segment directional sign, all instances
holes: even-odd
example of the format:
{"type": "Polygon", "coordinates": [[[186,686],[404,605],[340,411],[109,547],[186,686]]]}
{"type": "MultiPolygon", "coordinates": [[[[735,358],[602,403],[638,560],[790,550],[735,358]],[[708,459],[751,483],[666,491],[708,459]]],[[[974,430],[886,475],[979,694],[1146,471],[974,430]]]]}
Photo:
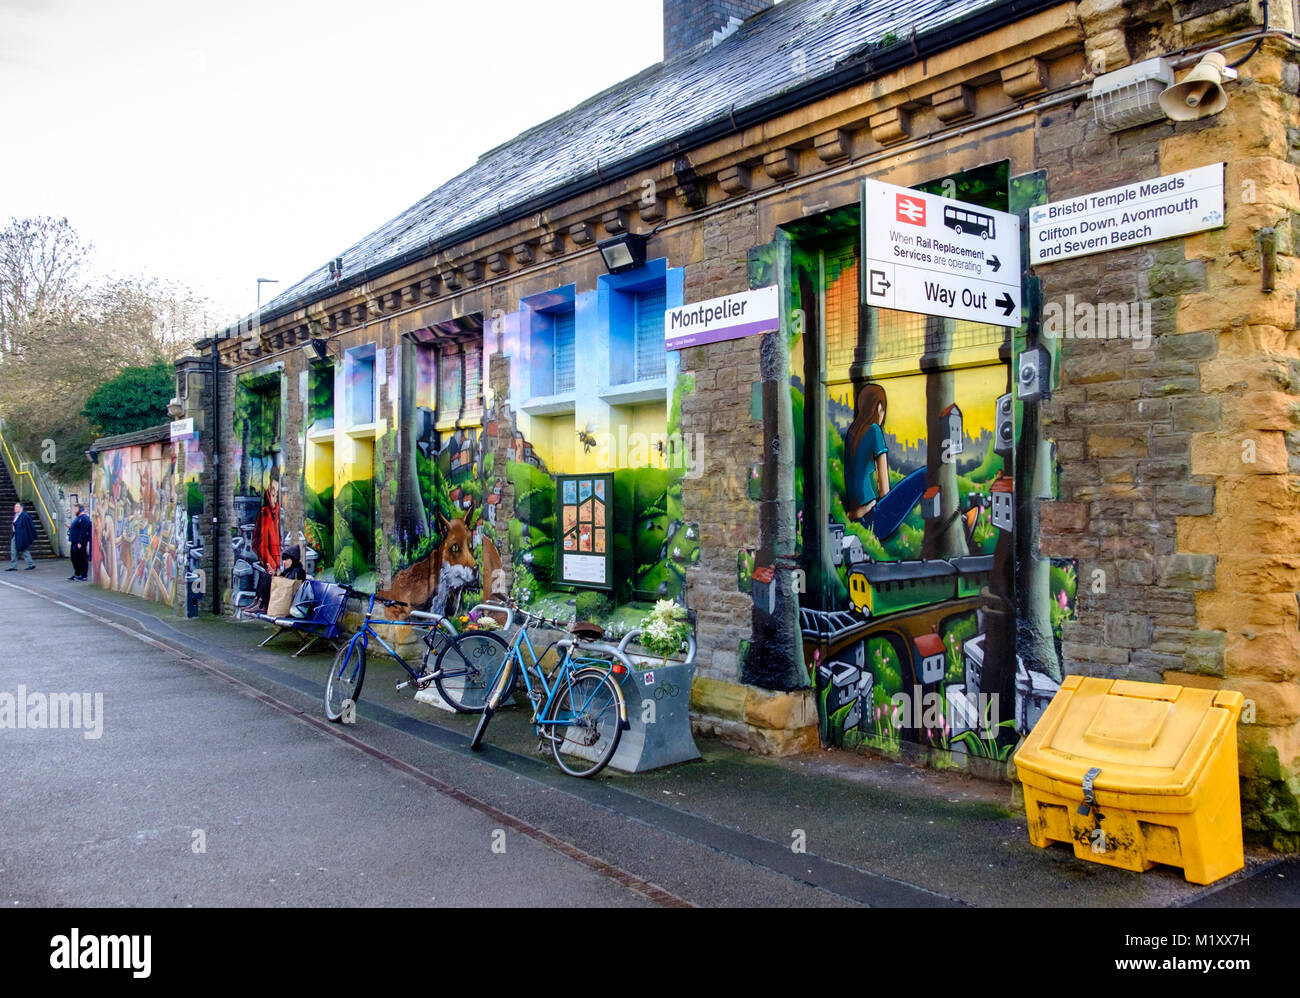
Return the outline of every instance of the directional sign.
{"type": "Polygon", "coordinates": [[[1030,212],[1030,257],[1033,265],[1147,243],[1224,226],[1224,162],[1035,207],[1030,212]]]}
{"type": "Polygon", "coordinates": [[[867,305],[1006,326],[1021,325],[1021,282],[1020,221],[1018,216],[945,197],[933,195],[868,179],[863,181],[863,300],[867,305]]]}

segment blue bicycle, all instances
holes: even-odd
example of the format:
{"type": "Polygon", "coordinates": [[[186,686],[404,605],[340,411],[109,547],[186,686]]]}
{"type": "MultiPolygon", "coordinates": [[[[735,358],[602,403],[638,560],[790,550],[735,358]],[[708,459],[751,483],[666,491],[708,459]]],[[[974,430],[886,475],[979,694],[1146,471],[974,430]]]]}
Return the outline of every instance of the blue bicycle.
{"type": "Polygon", "coordinates": [[[530,614],[511,603],[510,609],[522,614],[523,623],[508,643],[493,631],[460,633],[439,656],[471,665],[457,677],[464,703],[482,715],[469,747],[477,751],[492,716],[520,679],[533,709],[531,721],[541,745],[548,745],[560,769],[575,777],[591,777],[603,769],[616,752],[622,731],[629,727],[626,699],[620,685],[630,674],[631,665],[619,648],[597,642],[605,636],[601,627],[590,623],[567,624],[530,614]],[[529,625],[568,630],[569,634],[550,643],[539,655],[528,634],[529,625]],[[555,666],[548,673],[543,666],[552,648],[557,652],[555,666]]]}
{"type": "MultiPolygon", "coordinates": [[[[339,649],[327,679],[324,702],[326,718],[336,723],[351,714],[359,700],[365,676],[368,646],[372,637],[411,677],[395,686],[399,690],[409,687],[421,690],[436,682],[446,699],[448,690],[455,692],[464,685],[465,677],[478,675],[479,666],[464,659],[457,653],[447,656],[457,632],[447,619],[439,615],[412,611],[411,619],[395,620],[373,615],[377,603],[387,607],[408,607],[403,601],[380,598],[375,594],[346,587],[346,599],[369,600],[361,628],[339,649]],[[429,628],[424,638],[425,649],[418,670],[410,664],[373,628],[375,623],[390,627],[429,628]],[[430,657],[436,654],[435,667],[429,668],[430,657]]],[[[456,704],[458,710],[474,712],[475,707],[456,704]]]]}

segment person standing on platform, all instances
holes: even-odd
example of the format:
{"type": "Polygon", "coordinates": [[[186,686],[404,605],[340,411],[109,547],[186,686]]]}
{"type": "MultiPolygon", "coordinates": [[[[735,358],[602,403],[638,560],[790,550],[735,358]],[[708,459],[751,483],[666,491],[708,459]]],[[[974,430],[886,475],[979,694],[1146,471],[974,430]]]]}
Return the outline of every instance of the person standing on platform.
{"type": "Polygon", "coordinates": [[[82,505],[78,504],[76,508],[76,515],[68,529],[68,538],[70,546],[70,553],[73,569],[73,575],[69,577],[69,581],[87,581],[89,565],[92,530],[90,518],[86,514],[82,505]]]}

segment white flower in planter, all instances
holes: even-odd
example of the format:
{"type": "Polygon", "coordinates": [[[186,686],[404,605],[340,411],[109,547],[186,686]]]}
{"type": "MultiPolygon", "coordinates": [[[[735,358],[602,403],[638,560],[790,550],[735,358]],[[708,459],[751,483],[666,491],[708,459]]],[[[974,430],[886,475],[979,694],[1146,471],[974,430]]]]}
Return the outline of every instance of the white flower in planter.
{"type": "Polygon", "coordinates": [[[689,634],[689,625],[686,621],[687,614],[685,608],[671,600],[657,600],[654,609],[642,620],[640,642],[647,651],[662,658],[666,665],[669,656],[677,652],[689,634]]]}

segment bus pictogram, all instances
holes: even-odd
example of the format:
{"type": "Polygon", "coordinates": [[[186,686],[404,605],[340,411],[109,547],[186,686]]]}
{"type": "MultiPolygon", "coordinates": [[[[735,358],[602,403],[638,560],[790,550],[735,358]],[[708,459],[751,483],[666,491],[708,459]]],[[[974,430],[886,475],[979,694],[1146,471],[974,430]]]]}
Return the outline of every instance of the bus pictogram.
{"type": "Polygon", "coordinates": [[[995,221],[993,216],[952,206],[945,206],[943,214],[943,224],[952,229],[958,234],[966,234],[977,235],[985,239],[991,239],[995,237],[995,221]]]}

